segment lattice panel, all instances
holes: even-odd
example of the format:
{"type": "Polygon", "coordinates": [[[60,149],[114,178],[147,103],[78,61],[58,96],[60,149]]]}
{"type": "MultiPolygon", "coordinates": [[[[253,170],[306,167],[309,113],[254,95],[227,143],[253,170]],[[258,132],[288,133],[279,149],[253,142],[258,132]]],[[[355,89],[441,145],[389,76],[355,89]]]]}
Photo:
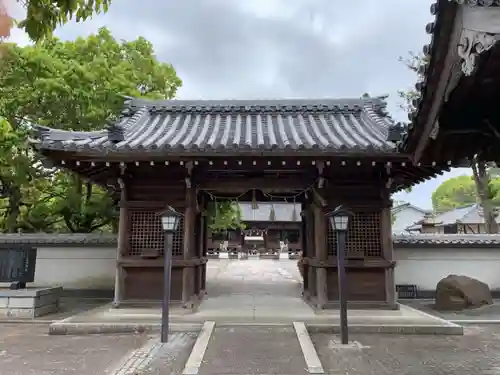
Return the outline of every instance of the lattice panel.
{"type": "MultiPolygon", "coordinates": [[[[346,256],[351,256],[378,257],[382,256],[380,217],[380,212],[356,212],[350,220],[346,243],[346,256]]],[[[337,256],[336,249],[337,243],[335,233],[327,222],[328,227],[327,230],[328,254],[331,256],[337,256]]]]}
{"type": "MultiPolygon", "coordinates": [[[[129,215],[130,222],[129,229],[129,250],[128,254],[132,256],[140,256],[145,253],[156,252],[162,256],[164,252],[164,235],[161,222],[161,216],[155,211],[131,211],[129,215]]],[[[178,229],[173,235],[172,248],[173,256],[178,256],[183,254],[183,218],[181,218],[178,229]]]]}

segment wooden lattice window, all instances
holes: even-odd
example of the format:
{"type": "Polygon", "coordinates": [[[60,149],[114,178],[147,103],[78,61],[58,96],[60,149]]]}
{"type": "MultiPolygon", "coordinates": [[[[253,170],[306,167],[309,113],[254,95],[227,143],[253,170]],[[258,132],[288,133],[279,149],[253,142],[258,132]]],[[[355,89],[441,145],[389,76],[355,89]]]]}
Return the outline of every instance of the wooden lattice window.
{"type": "MultiPolygon", "coordinates": [[[[380,212],[376,211],[367,211],[359,212],[355,212],[349,223],[349,226],[346,243],[346,256],[355,257],[361,256],[368,257],[380,257],[382,254],[380,218],[380,212]]],[[[327,231],[328,253],[331,256],[336,256],[336,238],[335,233],[328,224],[327,231]]]]}
{"type": "MultiPolygon", "coordinates": [[[[155,211],[131,211],[129,216],[130,220],[129,232],[130,244],[128,254],[132,256],[138,256],[155,253],[162,256],[164,252],[164,235],[161,222],[161,216],[155,211]]],[[[183,218],[181,218],[178,228],[173,237],[172,248],[173,256],[179,256],[183,254],[183,218]]]]}

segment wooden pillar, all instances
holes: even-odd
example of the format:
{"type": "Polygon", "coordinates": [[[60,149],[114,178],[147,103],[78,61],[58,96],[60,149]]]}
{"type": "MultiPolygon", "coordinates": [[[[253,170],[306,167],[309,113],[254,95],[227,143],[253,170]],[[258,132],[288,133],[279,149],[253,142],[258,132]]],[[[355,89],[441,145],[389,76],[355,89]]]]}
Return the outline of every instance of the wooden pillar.
{"type": "MultiPolygon", "coordinates": [[[[306,208],[307,210],[305,203],[302,206],[302,211],[300,232],[300,241],[301,245],[302,257],[308,257],[309,246],[307,242],[307,217],[306,208]]],[[[309,265],[303,265],[304,270],[303,273],[303,289],[302,294],[305,298],[309,297],[309,265]]],[[[281,231],[280,238],[281,240],[283,237],[283,231],[281,231]]]]}
{"type": "MultiPolygon", "coordinates": [[[[206,238],[205,224],[206,218],[200,212],[199,216],[198,225],[199,236],[198,237],[199,241],[197,245],[198,249],[197,248],[199,258],[204,258],[205,254],[206,238]]],[[[206,264],[201,264],[197,271],[199,275],[198,278],[198,289],[201,298],[205,293],[205,284],[203,279],[205,272],[206,264]]]]}
{"type": "MultiPolygon", "coordinates": [[[[306,257],[310,259],[315,258],[314,235],[314,217],[310,203],[307,204],[304,210],[306,223],[305,224],[306,231],[305,235],[306,251],[306,257]]],[[[307,288],[304,294],[305,298],[309,300],[316,297],[317,293],[316,282],[316,269],[309,264],[305,270],[304,270],[307,275],[307,288]]]]}
{"type": "MultiPolygon", "coordinates": [[[[328,257],[327,243],[326,222],[322,208],[315,204],[313,204],[314,226],[314,234],[315,256],[318,261],[326,261],[328,257]]],[[[324,308],[328,300],[327,289],[327,269],[323,267],[317,267],[317,274],[316,278],[317,288],[317,308],[322,309],[324,308]]]]}
{"type": "MultiPolygon", "coordinates": [[[[381,210],[381,223],[380,227],[381,233],[381,241],[384,259],[390,262],[394,261],[392,233],[392,212],[391,214],[392,201],[387,197],[381,210]]],[[[385,288],[386,302],[390,307],[397,308],[397,297],[395,285],[394,266],[385,269],[385,288]]]]}
{"type": "Polygon", "coordinates": [[[116,261],[115,276],[114,297],[112,307],[118,307],[123,299],[124,291],[124,270],[121,263],[123,256],[127,250],[128,232],[128,212],[127,203],[126,186],[123,179],[119,178],[118,180],[120,188],[119,217],[119,222],[117,240],[117,248],[116,261]]]}
{"type": "MultiPolygon", "coordinates": [[[[195,254],[196,245],[195,242],[196,218],[196,188],[189,183],[186,188],[186,204],[184,216],[183,248],[183,260],[191,260],[195,254]]],[[[194,267],[184,267],[182,277],[182,303],[184,308],[193,308],[194,284],[195,275],[194,271],[194,267]]]]}

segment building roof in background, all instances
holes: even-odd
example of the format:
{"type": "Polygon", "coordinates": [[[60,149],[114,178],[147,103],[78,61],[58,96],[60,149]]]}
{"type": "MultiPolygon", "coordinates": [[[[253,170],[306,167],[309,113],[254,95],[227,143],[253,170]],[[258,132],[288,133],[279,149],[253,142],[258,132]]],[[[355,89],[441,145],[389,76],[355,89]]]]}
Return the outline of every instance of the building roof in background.
{"type": "Polygon", "coordinates": [[[473,204],[454,209],[436,216],[436,220],[441,226],[454,224],[458,223],[465,224],[485,224],[483,209],[479,204],[473,204]]]}
{"type": "Polygon", "coordinates": [[[388,140],[390,128],[395,124],[385,111],[386,103],[382,98],[362,98],[358,99],[293,99],[271,100],[196,100],[192,101],[180,100],[156,101],[140,99],[127,99],[121,115],[117,122],[100,131],[85,132],[67,131],[39,126],[34,146],[40,150],[56,150],[92,153],[148,152],[160,152],[183,153],[206,151],[233,152],[257,150],[261,151],[314,150],[321,152],[347,152],[352,151],[395,152],[395,143],[388,140]]]}
{"type": "Polygon", "coordinates": [[[302,220],[301,215],[301,204],[288,203],[280,202],[276,203],[258,202],[258,208],[253,209],[251,203],[239,203],[241,214],[241,220],[248,222],[254,221],[257,222],[299,222],[302,220]],[[274,206],[275,218],[271,221],[271,211],[274,206]],[[295,215],[294,212],[294,207],[295,209],[295,215]]]}
{"type": "Polygon", "coordinates": [[[403,203],[392,207],[392,210],[391,210],[393,214],[396,214],[408,208],[413,209],[417,211],[421,212],[425,214],[431,212],[430,210],[426,210],[411,204],[412,203],[403,203]]]}

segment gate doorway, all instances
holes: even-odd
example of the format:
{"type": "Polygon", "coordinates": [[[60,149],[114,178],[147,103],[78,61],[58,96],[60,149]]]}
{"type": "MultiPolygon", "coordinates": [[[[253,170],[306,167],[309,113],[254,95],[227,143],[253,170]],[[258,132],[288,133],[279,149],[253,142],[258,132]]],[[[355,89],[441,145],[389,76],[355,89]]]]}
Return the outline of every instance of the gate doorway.
{"type": "MultiPolygon", "coordinates": [[[[302,227],[301,204],[297,202],[297,196],[281,196],[279,201],[273,200],[271,193],[253,192],[249,194],[254,198],[258,195],[264,195],[272,200],[264,201],[241,202],[234,200],[235,218],[232,228],[217,230],[212,226],[215,222],[214,218],[207,217],[207,237],[206,294],[200,308],[204,312],[223,306],[234,309],[239,307],[253,313],[263,310],[271,311],[282,309],[285,305],[290,310],[311,313],[311,308],[301,299],[303,284],[297,265],[298,258],[296,254],[300,253],[302,246],[302,227]]],[[[212,205],[223,197],[212,195],[212,205]]],[[[209,211],[214,215],[214,210],[209,211]]]]}

